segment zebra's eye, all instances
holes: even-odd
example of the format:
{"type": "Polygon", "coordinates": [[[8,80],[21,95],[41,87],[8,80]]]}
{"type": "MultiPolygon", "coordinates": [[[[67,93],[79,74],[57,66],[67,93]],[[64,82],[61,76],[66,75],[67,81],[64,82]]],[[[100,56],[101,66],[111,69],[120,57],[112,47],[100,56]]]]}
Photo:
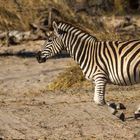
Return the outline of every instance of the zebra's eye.
{"type": "Polygon", "coordinates": [[[53,40],[54,39],[50,38],[49,37],[48,42],[52,42],[53,40]]]}

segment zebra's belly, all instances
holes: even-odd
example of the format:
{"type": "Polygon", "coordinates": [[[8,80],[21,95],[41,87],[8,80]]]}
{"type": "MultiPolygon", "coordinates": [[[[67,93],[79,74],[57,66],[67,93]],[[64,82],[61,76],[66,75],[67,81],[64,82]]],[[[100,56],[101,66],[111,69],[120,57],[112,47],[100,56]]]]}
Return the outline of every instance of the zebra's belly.
{"type": "Polygon", "coordinates": [[[134,72],[135,71],[130,71],[128,72],[127,70],[123,70],[123,72],[118,73],[120,72],[111,75],[111,73],[109,77],[109,82],[116,85],[125,86],[133,85],[139,83],[140,83],[140,70],[138,70],[134,72]]]}

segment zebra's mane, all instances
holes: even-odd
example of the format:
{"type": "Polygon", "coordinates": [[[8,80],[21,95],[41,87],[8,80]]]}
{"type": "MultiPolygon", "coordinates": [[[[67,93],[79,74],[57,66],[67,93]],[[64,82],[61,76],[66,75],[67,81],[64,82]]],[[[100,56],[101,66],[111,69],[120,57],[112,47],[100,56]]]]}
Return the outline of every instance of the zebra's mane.
{"type": "Polygon", "coordinates": [[[79,25],[77,25],[67,22],[63,21],[59,21],[58,23],[57,21],[58,27],[61,23],[62,24],[60,28],[59,29],[61,33],[61,31],[65,33],[66,32],[68,31],[61,28],[63,24],[70,27],[74,27],[75,29],[79,30],[84,33],[89,35],[90,36],[94,37],[97,41],[97,38],[96,37],[92,35],[88,32],[82,29],[83,28],[85,28],[79,25]]]}

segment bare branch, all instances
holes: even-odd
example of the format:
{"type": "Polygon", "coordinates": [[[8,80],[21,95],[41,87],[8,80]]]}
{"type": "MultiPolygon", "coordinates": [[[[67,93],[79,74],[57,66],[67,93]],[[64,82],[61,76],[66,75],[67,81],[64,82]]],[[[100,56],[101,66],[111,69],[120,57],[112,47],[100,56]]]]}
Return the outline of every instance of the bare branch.
{"type": "Polygon", "coordinates": [[[49,12],[48,21],[48,28],[51,28],[52,22],[52,8],[49,8],[49,12]]]}

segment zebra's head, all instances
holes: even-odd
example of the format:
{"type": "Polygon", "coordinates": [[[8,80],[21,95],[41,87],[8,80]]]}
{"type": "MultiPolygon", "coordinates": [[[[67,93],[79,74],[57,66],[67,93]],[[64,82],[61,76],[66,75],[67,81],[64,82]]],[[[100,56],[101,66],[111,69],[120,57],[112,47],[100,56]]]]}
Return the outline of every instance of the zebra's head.
{"type": "Polygon", "coordinates": [[[61,36],[63,33],[63,31],[59,29],[57,23],[54,21],[52,25],[53,25],[53,31],[52,31],[50,35],[49,33],[47,40],[45,42],[44,48],[40,51],[38,52],[36,57],[39,63],[43,63],[44,62],[49,58],[55,55],[56,54],[58,54],[64,47],[63,40],[62,42],[61,36]]]}

